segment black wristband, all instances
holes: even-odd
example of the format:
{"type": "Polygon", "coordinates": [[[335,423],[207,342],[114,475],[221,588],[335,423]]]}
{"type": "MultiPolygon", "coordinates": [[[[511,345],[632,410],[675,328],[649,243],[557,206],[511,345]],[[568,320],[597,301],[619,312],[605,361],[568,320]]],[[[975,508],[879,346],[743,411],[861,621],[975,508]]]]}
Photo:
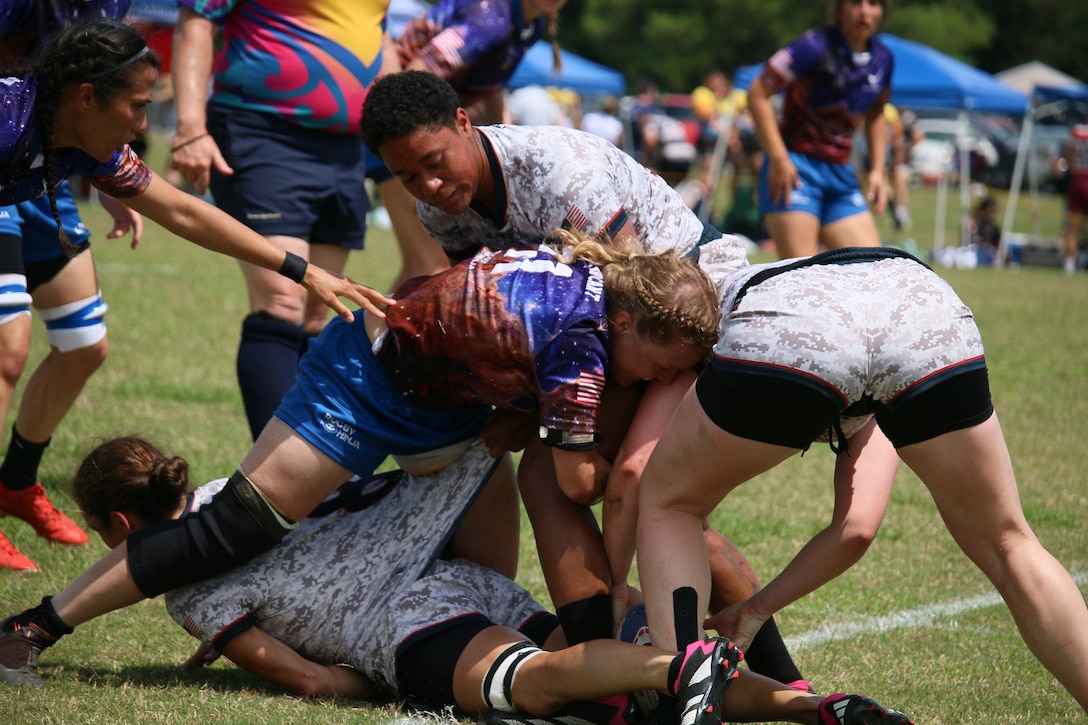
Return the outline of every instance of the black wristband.
{"type": "Polygon", "coordinates": [[[305,276],[308,266],[307,260],[291,252],[286,252],[285,258],[281,267],[278,271],[281,275],[297,283],[301,283],[305,276]]]}

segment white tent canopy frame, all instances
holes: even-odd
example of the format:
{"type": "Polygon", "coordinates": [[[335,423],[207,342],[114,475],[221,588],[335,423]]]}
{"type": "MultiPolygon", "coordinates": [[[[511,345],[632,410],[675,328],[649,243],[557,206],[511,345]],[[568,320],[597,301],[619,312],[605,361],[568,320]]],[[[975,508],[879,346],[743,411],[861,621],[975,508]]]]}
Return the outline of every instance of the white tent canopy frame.
{"type": "MultiPolygon", "coordinates": [[[[1013,230],[1013,225],[1027,162],[1034,162],[1034,155],[1029,153],[1033,128],[1036,121],[1061,113],[1070,107],[1070,101],[1060,100],[1033,107],[1025,117],[1021,130],[1020,140],[1015,160],[1010,188],[1002,223],[999,250],[997,257],[998,263],[1002,264],[1007,257],[1008,248],[1013,230]]],[[[1034,233],[1039,236],[1039,202],[1038,173],[1030,173],[1029,178],[1029,187],[1034,233]]]]}
{"type": "MultiPolygon", "coordinates": [[[[1003,219],[998,259],[1004,261],[1013,230],[1014,220],[1027,161],[1034,163],[1034,155],[1029,153],[1033,129],[1036,121],[1062,113],[1083,104],[1088,97],[1088,87],[1074,78],[1068,83],[1050,86],[1036,86],[1035,91],[1035,104],[1026,116],[1022,127],[1017,156],[1014,163],[1012,183],[1003,219]]],[[[1039,236],[1039,193],[1036,173],[1030,173],[1029,183],[1034,236],[1039,236]]]]}

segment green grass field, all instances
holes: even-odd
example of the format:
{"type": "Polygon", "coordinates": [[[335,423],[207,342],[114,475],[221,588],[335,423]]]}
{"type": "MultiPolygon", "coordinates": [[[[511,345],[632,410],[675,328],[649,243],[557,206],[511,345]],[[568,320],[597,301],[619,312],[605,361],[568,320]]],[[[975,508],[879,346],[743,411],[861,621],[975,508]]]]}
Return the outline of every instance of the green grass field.
{"type": "MultiPolygon", "coordinates": [[[[803,671],[820,692],[859,691],[907,711],[919,724],[1085,722],[1085,715],[1026,650],[1006,610],[984,578],[954,546],[922,484],[906,470],[901,472],[878,540],[864,560],[837,581],[781,612],[776,618],[803,671]]],[[[111,353],[56,434],[41,469],[43,483],[59,505],[78,517],[64,488],[81,457],[99,440],[121,434],[141,434],[192,463],[195,483],[230,473],[250,444],[235,380],[234,357],[246,301],[237,264],[168,235],[150,223],[143,244],[133,252],[126,242],[107,242],[103,213],[92,208],[86,219],[99,238],[94,248],[109,312],[111,353]]],[[[1088,535],[1083,520],[1088,509],[1083,436],[1088,418],[1088,276],[1068,277],[1055,268],[1024,267],[1020,270],[941,271],[974,310],[986,344],[994,397],[1015,462],[1025,511],[1041,539],[1088,590],[1088,535]]],[[[167,617],[160,598],[88,623],[44,655],[40,669],[47,686],[36,690],[0,688],[0,722],[41,723],[384,723],[400,716],[396,708],[336,700],[309,702],[283,694],[226,663],[194,675],[176,669],[197,644],[167,617]]],[[[736,491],[715,514],[715,524],[739,543],[761,575],[769,580],[830,516],[832,454],[818,446],[736,491]]],[[[61,588],[105,551],[99,541],[81,549],[49,545],[22,522],[4,519],[0,529],[45,571],[30,575],[0,571],[0,616],[25,608],[61,588]]],[[[364,253],[353,255],[348,274],[383,289],[395,275],[399,259],[390,233],[375,229],[364,253]]],[[[933,244],[933,190],[918,188],[912,196],[913,238],[925,250],[933,244]]],[[[548,602],[526,527],[519,581],[548,602]]],[[[1058,199],[1044,199],[1045,234],[1056,235],[1060,212],[1058,199]]],[[[36,326],[31,368],[45,352],[44,331],[36,326]]],[[[955,239],[957,199],[950,198],[949,239],[955,239]]],[[[1017,228],[1028,221],[1026,201],[1017,228]]]]}

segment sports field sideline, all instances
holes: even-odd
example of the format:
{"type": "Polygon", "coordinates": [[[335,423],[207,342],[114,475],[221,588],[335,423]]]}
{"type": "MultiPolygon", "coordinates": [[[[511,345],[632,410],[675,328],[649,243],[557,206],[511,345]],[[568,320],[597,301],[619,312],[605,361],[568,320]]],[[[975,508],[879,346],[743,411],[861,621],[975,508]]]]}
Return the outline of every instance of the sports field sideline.
{"type": "MultiPolygon", "coordinates": [[[[865,559],[841,578],[780,613],[778,623],[804,673],[820,692],[857,691],[904,710],[920,723],[1083,723],[1084,714],[1025,649],[1002,602],[947,535],[923,486],[906,470],[900,472],[881,534],[865,559]]],[[[44,484],[71,514],[71,500],[61,491],[82,455],[100,439],[128,432],[143,435],[193,462],[193,480],[198,483],[231,471],[249,444],[233,370],[238,331],[246,304],[237,265],[149,227],[143,244],[133,252],[126,242],[96,241],[102,287],[110,308],[111,355],[60,428],[42,466],[44,484]]],[[[975,312],[986,343],[995,403],[1013,454],[1026,513],[1040,538],[1088,591],[1088,539],[1083,520],[1088,507],[1083,436],[1088,418],[1088,276],[1065,277],[1058,269],[1026,267],[1020,270],[941,271],[975,312]]],[[[168,619],[157,600],[88,623],[43,656],[41,672],[47,686],[38,690],[0,690],[0,721],[39,723],[195,722],[210,723],[386,723],[400,716],[396,708],[337,700],[309,702],[286,696],[226,664],[195,675],[178,673],[177,664],[191,653],[196,643],[168,619]]],[[[763,578],[770,578],[831,515],[831,455],[825,448],[816,447],[733,493],[713,521],[740,544],[763,578]]],[[[0,609],[5,615],[31,605],[60,588],[105,551],[99,543],[77,549],[47,545],[23,523],[4,519],[0,528],[46,571],[36,575],[0,574],[0,609]]],[[[381,288],[396,274],[395,244],[387,231],[373,230],[366,252],[354,256],[348,271],[355,278],[381,288]]],[[[914,239],[925,249],[931,242],[933,196],[921,188],[913,195],[914,239]]],[[[526,523],[519,580],[546,602],[526,523]]],[[[36,326],[32,361],[44,354],[44,336],[36,326]]],[[[103,229],[102,215],[93,209],[86,216],[92,230],[103,229]]]]}

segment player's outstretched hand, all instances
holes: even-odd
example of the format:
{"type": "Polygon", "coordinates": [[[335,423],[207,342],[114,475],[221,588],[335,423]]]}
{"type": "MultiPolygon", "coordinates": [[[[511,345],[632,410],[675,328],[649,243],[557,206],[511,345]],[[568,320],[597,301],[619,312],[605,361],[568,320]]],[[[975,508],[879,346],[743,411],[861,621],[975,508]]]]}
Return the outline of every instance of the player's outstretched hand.
{"type": "Polygon", "coordinates": [[[195,653],[182,663],[181,668],[186,671],[193,670],[209,665],[221,656],[219,652],[215,650],[211,644],[202,642],[197,649],[195,653]]]}
{"type": "Polygon", "coordinates": [[[104,209],[109,213],[113,220],[113,226],[107,234],[106,239],[115,239],[123,237],[131,231],[133,235],[131,248],[135,249],[141,240],[143,232],[143,219],[141,215],[105,193],[99,193],[98,197],[104,209]]]}
{"type": "Polygon", "coordinates": [[[744,601],[724,608],[704,622],[704,629],[716,631],[719,635],[730,639],[742,650],[746,650],[768,617],[755,611],[744,601]]]}
{"type": "Polygon", "coordinates": [[[339,298],[347,299],[380,318],[385,318],[384,309],[395,300],[375,290],[360,284],[342,275],[332,273],[314,264],[309,264],[301,284],[310,292],[315,295],[331,308],[342,318],[349,323],[354,321],[354,316],[350,309],[339,298]]]}

